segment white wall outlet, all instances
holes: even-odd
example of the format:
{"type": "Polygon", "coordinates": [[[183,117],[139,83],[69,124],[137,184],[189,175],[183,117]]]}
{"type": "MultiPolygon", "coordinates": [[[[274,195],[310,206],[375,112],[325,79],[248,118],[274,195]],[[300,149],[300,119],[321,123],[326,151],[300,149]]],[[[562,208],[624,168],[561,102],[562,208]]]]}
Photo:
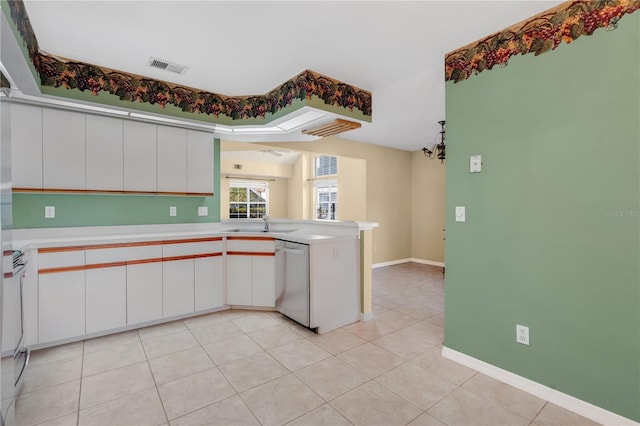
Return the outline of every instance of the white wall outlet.
{"type": "Polygon", "coordinates": [[[529,327],[520,325],[516,325],[516,342],[519,343],[526,345],[529,345],[529,327]]]}
{"type": "Polygon", "coordinates": [[[466,216],[465,207],[463,206],[456,206],[455,209],[455,218],[456,222],[465,222],[466,220],[466,216]]]}
{"type": "Polygon", "coordinates": [[[198,216],[208,216],[208,207],[206,206],[199,206],[198,209],[198,216]]]}
{"type": "Polygon", "coordinates": [[[169,215],[173,217],[177,216],[177,207],[175,206],[170,206],[169,213],[169,215]]]}
{"type": "Polygon", "coordinates": [[[55,206],[45,206],[45,218],[55,218],[55,206]]]}
{"type": "Polygon", "coordinates": [[[481,159],[481,155],[474,155],[470,156],[470,172],[473,173],[477,173],[481,172],[481,166],[482,164],[481,159]]]}

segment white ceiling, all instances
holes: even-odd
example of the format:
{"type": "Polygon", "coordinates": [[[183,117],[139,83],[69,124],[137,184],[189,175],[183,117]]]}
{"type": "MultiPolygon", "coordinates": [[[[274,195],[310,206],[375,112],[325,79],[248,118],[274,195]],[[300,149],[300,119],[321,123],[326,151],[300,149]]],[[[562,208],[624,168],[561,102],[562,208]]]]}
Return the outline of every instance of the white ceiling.
{"type": "Polygon", "coordinates": [[[47,53],[231,96],[264,94],[307,68],[373,92],[373,123],[339,135],[348,139],[413,151],[433,142],[440,126],[436,122],[445,118],[443,57],[446,53],[557,5],[559,1],[249,1],[92,1],[25,0],[25,5],[41,49],[47,53]],[[180,75],[147,67],[150,56],[189,66],[188,72],[180,75]]]}

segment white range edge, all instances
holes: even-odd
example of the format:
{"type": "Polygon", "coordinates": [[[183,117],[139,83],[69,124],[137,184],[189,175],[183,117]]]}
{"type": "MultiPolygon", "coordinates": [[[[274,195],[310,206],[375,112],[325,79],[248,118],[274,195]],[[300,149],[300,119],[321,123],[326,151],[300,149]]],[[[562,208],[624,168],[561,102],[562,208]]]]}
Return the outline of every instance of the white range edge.
{"type": "Polygon", "coordinates": [[[359,238],[360,231],[374,229],[379,224],[371,222],[331,221],[284,219],[269,219],[270,228],[296,229],[289,233],[274,232],[262,232],[264,220],[224,220],[218,223],[143,225],[83,227],[13,229],[13,248],[24,251],[29,249],[81,245],[138,242],[192,238],[221,237],[238,235],[251,236],[268,236],[278,239],[306,244],[314,244],[359,238]],[[229,230],[239,228],[255,228],[257,232],[229,232],[229,230]]]}

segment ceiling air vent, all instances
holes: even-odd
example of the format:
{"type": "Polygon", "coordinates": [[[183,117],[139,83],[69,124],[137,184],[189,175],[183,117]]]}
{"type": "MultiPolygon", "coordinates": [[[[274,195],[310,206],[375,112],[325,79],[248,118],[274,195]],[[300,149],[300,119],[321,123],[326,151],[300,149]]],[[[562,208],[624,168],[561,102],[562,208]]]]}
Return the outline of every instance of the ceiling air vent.
{"type": "Polygon", "coordinates": [[[341,119],[337,119],[333,122],[327,123],[311,129],[301,131],[304,134],[322,137],[330,136],[350,130],[360,128],[361,124],[359,123],[341,119]]]}
{"type": "Polygon", "coordinates": [[[149,66],[159,69],[168,71],[179,74],[184,74],[188,68],[188,67],[170,62],[165,60],[152,57],[150,57],[148,63],[149,66]]]}

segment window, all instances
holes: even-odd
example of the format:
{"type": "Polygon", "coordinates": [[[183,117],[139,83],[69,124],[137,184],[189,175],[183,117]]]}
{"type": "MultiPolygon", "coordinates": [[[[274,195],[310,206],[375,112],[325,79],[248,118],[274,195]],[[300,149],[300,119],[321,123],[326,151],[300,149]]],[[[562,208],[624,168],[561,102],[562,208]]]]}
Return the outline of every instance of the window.
{"type": "Polygon", "coordinates": [[[337,180],[323,180],[314,182],[315,208],[315,219],[332,220],[336,220],[337,214],[337,180]]]}
{"type": "Polygon", "coordinates": [[[229,218],[233,219],[242,218],[261,218],[268,213],[268,183],[256,181],[239,181],[231,180],[229,191],[230,196],[229,201],[229,218]]]}
{"type": "Polygon", "coordinates": [[[337,173],[337,157],[333,156],[319,156],[314,158],[314,176],[317,177],[336,175],[337,173]]]}
{"type": "MultiPolygon", "coordinates": [[[[317,179],[314,183],[314,218],[325,220],[336,220],[337,216],[337,179],[317,179]]],[[[338,174],[337,165],[337,157],[333,156],[319,156],[314,158],[314,178],[320,178],[334,176],[338,174]]]]}

